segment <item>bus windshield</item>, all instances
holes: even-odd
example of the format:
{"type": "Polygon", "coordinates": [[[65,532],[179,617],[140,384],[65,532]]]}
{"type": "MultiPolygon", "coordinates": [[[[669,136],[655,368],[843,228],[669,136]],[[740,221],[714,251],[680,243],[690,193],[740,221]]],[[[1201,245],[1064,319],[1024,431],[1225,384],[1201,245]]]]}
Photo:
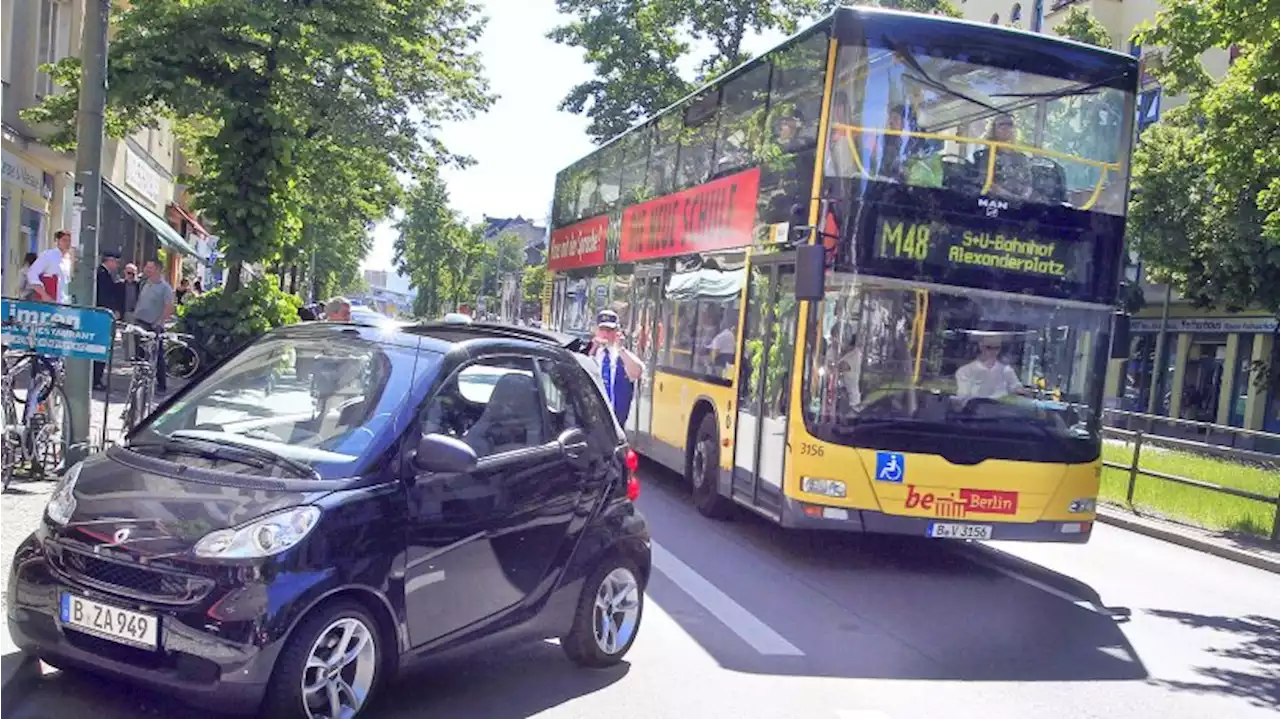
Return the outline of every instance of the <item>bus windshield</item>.
{"type": "Polygon", "coordinates": [[[984,457],[1066,462],[1093,461],[1099,452],[1098,402],[1104,373],[1110,314],[1105,307],[989,292],[952,292],[932,286],[838,274],[829,275],[825,300],[817,304],[809,338],[805,372],[805,412],[811,431],[829,441],[907,451],[936,451],[948,440],[1011,440],[987,445],[984,457]]]}
{"type": "Polygon", "coordinates": [[[980,196],[1121,215],[1126,208],[1128,140],[1126,113],[1131,106],[1132,94],[1095,80],[1072,80],[966,62],[965,58],[928,55],[925,48],[844,46],[840,49],[833,93],[825,175],[833,179],[866,180],[923,188],[944,189],[966,196],[980,196]]]}

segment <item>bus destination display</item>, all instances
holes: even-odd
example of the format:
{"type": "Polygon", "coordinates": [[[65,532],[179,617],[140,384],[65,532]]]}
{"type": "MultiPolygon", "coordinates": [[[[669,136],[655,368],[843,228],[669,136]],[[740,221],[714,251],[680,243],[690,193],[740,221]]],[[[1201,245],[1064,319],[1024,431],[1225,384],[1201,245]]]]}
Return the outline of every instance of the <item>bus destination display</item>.
{"type": "Polygon", "coordinates": [[[1090,245],[1085,242],[1070,242],[1057,238],[1039,237],[1026,232],[1009,232],[967,227],[936,221],[907,220],[890,217],[882,217],[877,220],[873,255],[877,259],[914,262],[936,269],[982,269],[1025,277],[1077,283],[1087,282],[1091,258],[1090,245]]]}

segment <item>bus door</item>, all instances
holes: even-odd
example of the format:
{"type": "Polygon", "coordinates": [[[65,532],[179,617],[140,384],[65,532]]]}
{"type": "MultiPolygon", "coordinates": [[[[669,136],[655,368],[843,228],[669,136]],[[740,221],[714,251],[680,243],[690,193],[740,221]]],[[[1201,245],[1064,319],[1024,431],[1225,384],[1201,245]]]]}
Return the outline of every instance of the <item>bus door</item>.
{"type": "Polygon", "coordinates": [[[753,257],[750,269],[745,324],[742,339],[733,477],[733,495],[736,500],[775,516],[781,512],[782,485],[786,446],[789,381],[798,333],[794,265],[782,260],[772,260],[766,255],[753,257]]]}
{"type": "Polygon", "coordinates": [[[632,285],[631,317],[624,327],[628,329],[632,349],[645,364],[645,372],[636,388],[636,394],[624,426],[631,444],[643,452],[651,441],[653,390],[659,332],[658,322],[662,283],[662,266],[649,267],[637,267],[632,285]]]}

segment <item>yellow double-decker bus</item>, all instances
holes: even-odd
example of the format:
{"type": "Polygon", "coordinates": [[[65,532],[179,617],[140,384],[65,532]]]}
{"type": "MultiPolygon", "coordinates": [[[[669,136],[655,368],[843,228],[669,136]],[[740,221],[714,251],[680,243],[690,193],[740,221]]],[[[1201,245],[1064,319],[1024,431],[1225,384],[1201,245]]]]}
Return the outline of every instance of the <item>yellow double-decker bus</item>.
{"type": "Polygon", "coordinates": [[[1124,346],[1128,323],[1114,313],[1120,279],[1138,63],[1129,56],[1046,36],[933,16],[843,8],[779,46],[721,77],[557,174],[549,251],[551,328],[590,336],[599,309],[617,311],[631,347],[647,364],[623,425],[637,451],[687,476],[699,511],[717,517],[738,504],[785,526],[958,538],[1085,542],[1090,537],[1100,476],[1100,409],[1112,338],[1124,346]]]}

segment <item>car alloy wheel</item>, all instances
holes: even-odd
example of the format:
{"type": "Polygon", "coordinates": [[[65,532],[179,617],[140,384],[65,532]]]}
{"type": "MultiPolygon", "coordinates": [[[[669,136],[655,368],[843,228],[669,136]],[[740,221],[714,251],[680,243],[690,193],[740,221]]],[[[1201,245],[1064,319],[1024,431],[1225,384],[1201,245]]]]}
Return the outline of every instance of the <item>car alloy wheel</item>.
{"type": "Polygon", "coordinates": [[[635,575],[627,567],[617,567],[606,576],[596,591],[593,612],[594,637],[597,647],[606,655],[614,655],[629,644],[637,631],[640,612],[640,587],[635,575]]]}
{"type": "Polygon", "coordinates": [[[332,621],[319,635],[312,646],[303,669],[301,684],[303,703],[309,719],[342,719],[356,715],[365,703],[373,687],[377,671],[377,648],[374,630],[357,617],[345,616],[332,621]]]}

